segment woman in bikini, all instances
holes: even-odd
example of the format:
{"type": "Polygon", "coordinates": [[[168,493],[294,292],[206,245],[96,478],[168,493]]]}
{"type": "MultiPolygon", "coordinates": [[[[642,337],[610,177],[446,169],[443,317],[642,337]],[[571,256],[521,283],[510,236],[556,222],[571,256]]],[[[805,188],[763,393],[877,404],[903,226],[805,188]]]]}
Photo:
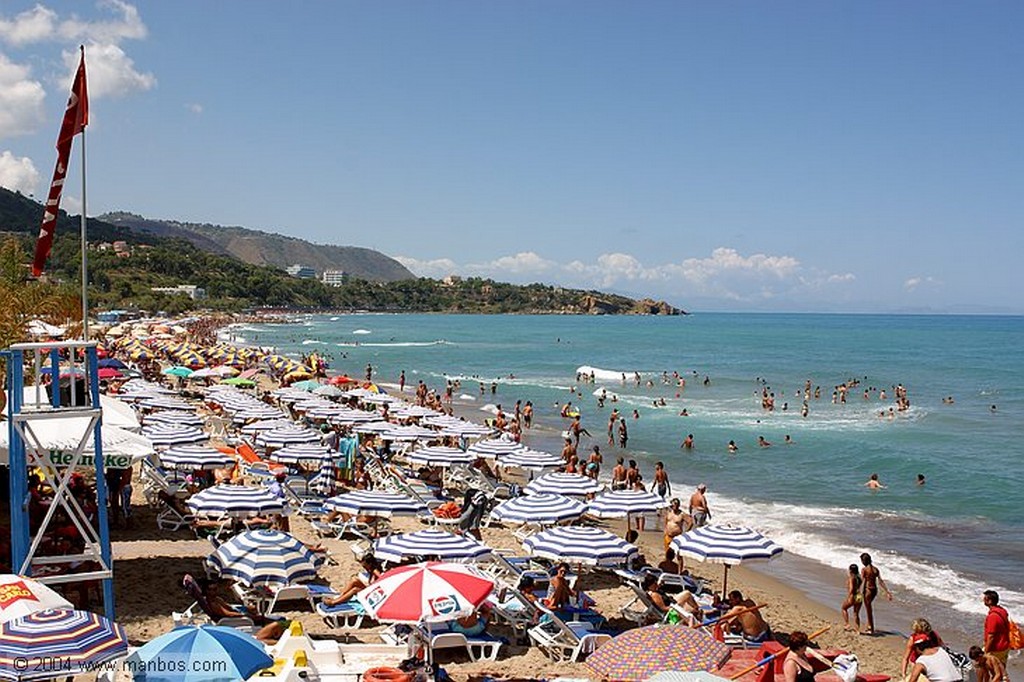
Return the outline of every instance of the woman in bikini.
{"type": "Polygon", "coordinates": [[[860,609],[863,601],[862,588],[862,581],[856,564],[850,564],[847,579],[847,593],[844,601],[841,606],[842,617],[844,622],[844,629],[849,630],[850,628],[848,610],[852,608],[853,614],[853,619],[856,630],[859,634],[860,628],[860,609]]]}
{"type": "Polygon", "coordinates": [[[863,601],[867,624],[864,634],[875,634],[873,615],[873,602],[878,594],[879,585],[885,590],[888,600],[892,601],[892,593],[882,579],[878,568],[873,565],[871,557],[868,553],[862,553],[860,557],[863,565],[861,572],[863,601]]]}

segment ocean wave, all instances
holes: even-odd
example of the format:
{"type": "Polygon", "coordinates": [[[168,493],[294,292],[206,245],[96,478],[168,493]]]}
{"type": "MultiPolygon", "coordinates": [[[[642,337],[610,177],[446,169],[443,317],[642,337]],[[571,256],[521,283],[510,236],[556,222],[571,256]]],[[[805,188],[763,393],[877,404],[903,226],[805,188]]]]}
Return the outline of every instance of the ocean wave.
{"type": "Polygon", "coordinates": [[[372,333],[372,331],[371,330],[363,329],[356,329],[351,332],[352,334],[357,335],[367,335],[372,333]]]}
{"type": "Polygon", "coordinates": [[[624,376],[626,383],[634,379],[635,370],[624,371],[603,369],[586,365],[576,368],[576,374],[592,375],[596,380],[617,382],[622,383],[624,376]]]}
{"type": "Polygon", "coordinates": [[[778,503],[758,503],[735,499],[714,494],[710,498],[715,524],[752,525],[790,552],[835,569],[844,570],[852,563],[858,563],[859,554],[867,551],[881,568],[887,585],[909,591],[929,602],[939,602],[963,614],[978,615],[986,611],[979,598],[985,589],[996,589],[1000,594],[1000,602],[1013,612],[1024,611],[1024,592],[1005,586],[994,586],[974,578],[947,564],[911,556],[908,551],[894,551],[881,545],[891,533],[886,532],[893,521],[914,526],[913,531],[919,542],[927,542],[928,536],[937,537],[943,534],[942,523],[921,515],[911,518],[904,512],[868,511],[850,508],[806,506],[778,503]],[[853,526],[859,526],[874,538],[878,546],[869,546],[853,543],[849,539],[853,526]]]}
{"type": "Polygon", "coordinates": [[[318,339],[307,339],[302,341],[302,345],[327,345],[323,342],[318,339]]]}

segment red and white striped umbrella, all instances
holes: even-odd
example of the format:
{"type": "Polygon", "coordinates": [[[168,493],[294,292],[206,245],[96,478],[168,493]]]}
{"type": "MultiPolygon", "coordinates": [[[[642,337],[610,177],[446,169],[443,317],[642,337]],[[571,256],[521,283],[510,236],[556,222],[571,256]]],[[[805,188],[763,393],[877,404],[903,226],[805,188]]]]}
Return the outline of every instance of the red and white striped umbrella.
{"type": "Polygon", "coordinates": [[[388,571],[357,595],[357,599],[371,616],[379,621],[408,623],[429,622],[444,622],[464,617],[474,612],[490,594],[494,587],[494,581],[472,566],[461,564],[434,562],[395,567],[388,571]]]}

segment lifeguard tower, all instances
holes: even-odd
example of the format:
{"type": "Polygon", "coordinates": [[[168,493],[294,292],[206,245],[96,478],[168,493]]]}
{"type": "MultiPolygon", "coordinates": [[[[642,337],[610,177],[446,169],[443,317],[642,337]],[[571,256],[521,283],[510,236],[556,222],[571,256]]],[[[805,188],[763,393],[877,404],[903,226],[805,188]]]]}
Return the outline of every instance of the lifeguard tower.
{"type": "Polygon", "coordinates": [[[104,469],[96,342],[78,341],[15,344],[1,353],[7,364],[7,419],[9,454],[8,462],[11,528],[12,571],[51,585],[95,581],[101,582],[105,616],[114,619],[113,573],[107,509],[107,489],[104,469]],[[43,540],[54,519],[61,515],[75,528],[85,546],[79,553],[57,555],[41,553],[43,540]],[[42,472],[43,482],[53,490],[53,498],[37,528],[30,528],[28,471],[36,468],[42,472]],[[75,473],[94,474],[96,501],[95,519],[91,519],[71,491],[70,484],[75,473]],[[53,433],[55,428],[60,430],[62,445],[55,450],[51,439],[40,436],[43,431],[53,433]],[[43,381],[47,374],[51,377],[49,394],[43,381]],[[26,387],[26,371],[33,378],[32,384],[26,387]],[[62,385],[66,377],[67,391],[62,385]]]}

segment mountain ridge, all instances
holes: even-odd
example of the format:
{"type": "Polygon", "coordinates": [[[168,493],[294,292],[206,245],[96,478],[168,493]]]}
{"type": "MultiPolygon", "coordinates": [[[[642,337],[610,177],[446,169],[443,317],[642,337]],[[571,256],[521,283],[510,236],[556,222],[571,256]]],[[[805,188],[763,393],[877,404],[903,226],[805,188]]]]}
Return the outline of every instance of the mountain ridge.
{"type": "Polygon", "coordinates": [[[228,255],[254,265],[267,265],[283,269],[296,264],[313,267],[319,274],[325,270],[341,270],[353,277],[370,281],[390,282],[417,278],[414,274],[396,260],[378,251],[363,247],[313,243],[300,238],[238,226],[225,226],[206,223],[192,223],[173,220],[153,219],[124,211],[116,211],[97,216],[100,220],[137,232],[149,233],[158,236],[186,239],[201,249],[222,255],[228,255]]]}

